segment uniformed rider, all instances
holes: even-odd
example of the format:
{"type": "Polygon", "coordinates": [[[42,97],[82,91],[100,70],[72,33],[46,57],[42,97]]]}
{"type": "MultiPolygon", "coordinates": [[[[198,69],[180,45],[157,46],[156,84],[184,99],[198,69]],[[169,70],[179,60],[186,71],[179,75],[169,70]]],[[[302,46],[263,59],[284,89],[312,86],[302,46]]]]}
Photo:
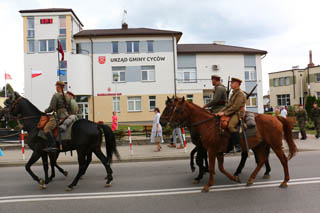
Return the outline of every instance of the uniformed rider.
{"type": "Polygon", "coordinates": [[[203,108],[205,108],[209,107],[211,112],[214,113],[218,113],[225,105],[227,101],[227,95],[226,88],[220,81],[220,76],[216,75],[213,75],[211,76],[212,84],[214,87],[213,98],[209,103],[204,105],[203,108]]]}
{"type": "Polygon", "coordinates": [[[49,147],[44,150],[50,152],[54,152],[58,151],[55,139],[53,135],[53,131],[56,127],[56,116],[59,121],[60,121],[69,116],[68,108],[70,107],[70,99],[68,95],[64,94],[63,89],[65,85],[65,83],[61,81],[57,81],[55,85],[56,85],[56,91],[57,91],[52,97],[50,102],[50,106],[45,110],[45,113],[49,113],[54,112],[55,114],[56,115],[52,115],[47,123],[44,128],[44,132],[49,142],[49,147]]]}
{"type": "Polygon", "coordinates": [[[236,128],[239,123],[240,118],[242,118],[244,114],[244,109],[246,102],[246,98],[245,94],[240,88],[241,83],[242,81],[240,79],[236,78],[232,78],[231,81],[231,87],[233,91],[232,95],[229,100],[225,107],[222,108],[221,111],[216,114],[218,116],[230,116],[229,124],[228,125],[228,129],[231,135],[230,136],[227,152],[229,152],[232,150],[234,145],[236,147],[236,151],[241,151],[240,144],[240,137],[239,133],[236,128]]]}

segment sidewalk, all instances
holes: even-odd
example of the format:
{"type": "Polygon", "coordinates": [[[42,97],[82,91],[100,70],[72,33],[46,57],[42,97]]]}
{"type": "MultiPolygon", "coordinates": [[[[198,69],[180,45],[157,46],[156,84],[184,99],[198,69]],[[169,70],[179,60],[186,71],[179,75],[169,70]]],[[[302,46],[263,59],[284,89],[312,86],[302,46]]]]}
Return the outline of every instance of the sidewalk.
{"type": "MultiPolygon", "coordinates": [[[[164,160],[185,159],[189,159],[190,153],[194,146],[191,142],[187,143],[186,151],[183,149],[170,148],[166,146],[169,143],[161,144],[162,148],[160,152],[154,152],[155,145],[133,145],[133,155],[131,155],[130,149],[129,145],[116,146],[119,152],[121,157],[121,162],[153,161],[164,160]]],[[[0,167],[11,166],[23,166],[27,161],[30,158],[31,152],[30,148],[25,150],[25,159],[27,160],[22,160],[22,155],[21,150],[19,144],[13,145],[10,144],[10,149],[7,149],[4,144],[0,144],[0,146],[3,150],[4,156],[0,157],[0,167]]],[[[308,135],[308,140],[294,140],[300,152],[301,151],[320,151],[320,139],[316,139],[313,135],[308,135]]],[[[73,155],[71,158],[70,152],[65,153],[61,153],[58,159],[58,164],[77,164],[77,155],[76,151],[73,151],[73,155]]],[[[101,162],[93,154],[93,163],[101,162]]],[[[237,156],[240,154],[229,154],[225,156],[237,156]]],[[[284,149],[287,150],[287,146],[284,141],[284,149]]],[[[38,160],[37,165],[41,164],[42,160],[38,160]]],[[[103,145],[102,149],[105,154],[105,148],[103,145]]],[[[114,158],[114,162],[119,162],[118,160],[114,158]]]]}

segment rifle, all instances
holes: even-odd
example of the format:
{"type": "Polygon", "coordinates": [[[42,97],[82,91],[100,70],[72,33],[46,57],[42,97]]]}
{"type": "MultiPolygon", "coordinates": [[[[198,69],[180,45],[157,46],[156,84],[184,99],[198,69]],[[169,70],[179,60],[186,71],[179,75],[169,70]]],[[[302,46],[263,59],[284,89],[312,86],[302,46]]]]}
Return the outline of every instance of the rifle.
{"type": "Polygon", "coordinates": [[[249,99],[250,95],[251,97],[253,93],[257,86],[257,83],[252,90],[251,89],[250,93],[246,93],[245,91],[246,97],[246,99],[249,99]]]}
{"type": "Polygon", "coordinates": [[[228,76],[228,81],[226,95],[227,93],[227,101],[229,99],[230,87],[230,76],[228,76]]]}
{"type": "Polygon", "coordinates": [[[71,115],[71,113],[70,104],[67,104],[67,103],[64,92],[63,86],[60,86],[62,91],[62,94],[64,102],[65,108],[66,108],[69,115],[71,115]]]}

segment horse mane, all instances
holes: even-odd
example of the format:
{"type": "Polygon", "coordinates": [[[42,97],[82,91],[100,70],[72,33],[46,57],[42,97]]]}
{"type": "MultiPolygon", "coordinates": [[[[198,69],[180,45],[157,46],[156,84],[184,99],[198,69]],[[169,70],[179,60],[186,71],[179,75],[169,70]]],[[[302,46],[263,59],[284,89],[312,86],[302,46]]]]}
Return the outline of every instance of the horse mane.
{"type": "Polygon", "coordinates": [[[23,98],[30,106],[32,110],[38,112],[40,114],[45,114],[45,113],[40,111],[35,105],[26,98],[23,97],[23,98]]]}

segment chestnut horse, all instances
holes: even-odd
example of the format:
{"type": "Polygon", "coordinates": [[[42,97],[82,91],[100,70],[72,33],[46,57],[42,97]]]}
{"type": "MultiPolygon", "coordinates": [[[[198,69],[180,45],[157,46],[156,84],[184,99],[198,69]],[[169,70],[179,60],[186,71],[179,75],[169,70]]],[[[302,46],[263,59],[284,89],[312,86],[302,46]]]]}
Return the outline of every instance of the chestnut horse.
{"type": "MultiPolygon", "coordinates": [[[[194,126],[195,130],[200,134],[202,145],[208,151],[209,157],[209,167],[210,172],[208,184],[205,185],[202,191],[207,192],[214,183],[213,177],[215,166],[215,159],[217,156],[219,170],[231,180],[239,183],[239,178],[230,174],[224,169],[223,164],[224,159],[223,152],[226,151],[230,134],[226,130],[224,134],[221,134],[219,124],[219,118],[209,113],[204,109],[194,104],[187,101],[184,98],[176,100],[170,122],[171,127],[175,128],[183,123],[187,123],[194,126]]],[[[284,179],[280,186],[284,188],[287,187],[287,182],[289,181],[288,160],[282,148],[282,141],[283,133],[289,148],[289,154],[288,158],[291,159],[297,151],[297,148],[293,140],[292,131],[290,124],[286,119],[282,117],[262,114],[255,114],[255,118],[257,126],[257,135],[248,138],[248,144],[250,149],[254,149],[258,154],[258,164],[248,180],[247,185],[252,185],[255,178],[267,158],[265,150],[267,145],[269,145],[279,159],[284,169],[284,179]]],[[[242,138],[240,143],[242,150],[246,150],[246,146],[245,142],[242,138]]]]}

